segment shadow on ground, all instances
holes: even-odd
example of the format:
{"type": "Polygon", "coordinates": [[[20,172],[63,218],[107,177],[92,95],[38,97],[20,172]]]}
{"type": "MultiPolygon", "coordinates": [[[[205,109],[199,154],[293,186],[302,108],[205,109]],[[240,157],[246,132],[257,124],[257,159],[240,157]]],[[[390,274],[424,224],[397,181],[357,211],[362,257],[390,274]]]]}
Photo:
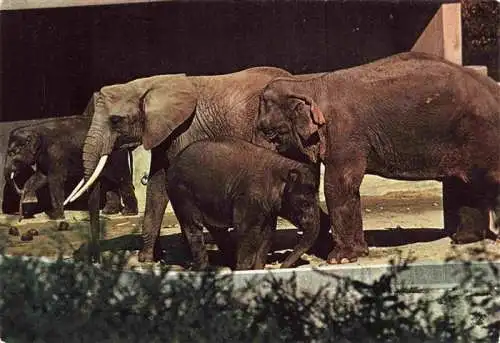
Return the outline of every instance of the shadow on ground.
{"type": "MultiPolygon", "coordinates": [[[[435,241],[446,237],[444,230],[439,228],[429,228],[409,229],[393,228],[391,229],[381,229],[365,230],[365,237],[370,247],[392,247],[418,243],[435,241]]],[[[190,255],[185,245],[181,233],[175,233],[161,236],[160,241],[163,253],[162,262],[167,264],[180,265],[185,265],[190,259],[190,255]]],[[[300,238],[300,236],[295,229],[281,229],[276,232],[271,250],[272,252],[269,256],[268,263],[278,262],[282,262],[300,238]]],[[[101,241],[101,251],[122,251],[126,250],[133,251],[139,250],[142,244],[141,238],[140,234],[128,234],[118,237],[101,241]]],[[[205,240],[209,254],[210,259],[212,264],[221,265],[226,264],[209,234],[205,232],[205,240]]],[[[86,250],[86,244],[82,244],[76,253],[77,255],[86,250]]]]}

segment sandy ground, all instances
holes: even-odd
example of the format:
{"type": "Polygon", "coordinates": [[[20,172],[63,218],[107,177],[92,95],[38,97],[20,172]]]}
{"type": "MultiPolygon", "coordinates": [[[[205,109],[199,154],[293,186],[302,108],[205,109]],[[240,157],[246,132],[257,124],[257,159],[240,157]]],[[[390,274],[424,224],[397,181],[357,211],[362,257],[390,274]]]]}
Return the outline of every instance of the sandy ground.
{"type": "MultiPolygon", "coordinates": [[[[476,259],[485,256],[475,251],[484,246],[490,259],[500,259],[500,244],[488,239],[484,242],[458,246],[452,245],[449,238],[444,235],[441,198],[433,192],[418,191],[401,193],[397,192],[380,196],[363,196],[362,207],[366,239],[370,247],[369,256],[361,258],[356,264],[360,265],[384,263],[399,256],[413,256],[418,261],[443,261],[458,254],[471,259],[476,259]]],[[[6,253],[17,255],[55,256],[60,252],[69,258],[74,252],[79,250],[85,242],[89,223],[85,212],[66,212],[66,220],[70,225],[70,231],[58,231],[58,222],[48,221],[44,214],[39,214],[33,219],[24,220],[19,223],[16,216],[0,216],[0,241],[6,249],[6,253]],[[40,234],[31,241],[22,242],[19,236],[8,235],[10,225],[17,227],[21,234],[32,228],[36,228],[40,234]]],[[[120,215],[104,217],[104,239],[101,243],[102,251],[123,250],[130,250],[130,265],[137,265],[137,250],[140,246],[141,216],[124,217],[120,215]]],[[[161,233],[161,243],[164,250],[164,263],[169,265],[184,266],[189,259],[182,243],[178,223],[172,213],[167,213],[164,218],[161,233]]],[[[269,268],[278,267],[288,250],[292,248],[299,236],[297,231],[287,222],[280,219],[272,250],[268,260],[269,268]]],[[[324,264],[324,260],[312,255],[304,255],[300,265],[317,265],[324,264]]],[[[216,248],[207,233],[207,241],[212,263],[219,264],[219,257],[216,248]]]]}

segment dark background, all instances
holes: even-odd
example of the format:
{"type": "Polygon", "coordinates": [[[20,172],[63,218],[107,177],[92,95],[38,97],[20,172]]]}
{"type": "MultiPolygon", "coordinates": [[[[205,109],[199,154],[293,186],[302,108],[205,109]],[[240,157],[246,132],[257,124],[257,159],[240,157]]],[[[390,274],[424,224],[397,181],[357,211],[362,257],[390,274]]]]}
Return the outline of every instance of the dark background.
{"type": "Polygon", "coordinates": [[[441,4],[447,1],[253,1],[181,1],[101,6],[0,11],[1,52],[0,59],[0,122],[24,120],[78,114],[82,111],[93,91],[107,84],[119,83],[148,75],[183,72],[193,75],[227,73],[258,65],[271,65],[286,69],[293,73],[305,73],[331,70],[357,65],[396,53],[409,50],[441,4]]]}

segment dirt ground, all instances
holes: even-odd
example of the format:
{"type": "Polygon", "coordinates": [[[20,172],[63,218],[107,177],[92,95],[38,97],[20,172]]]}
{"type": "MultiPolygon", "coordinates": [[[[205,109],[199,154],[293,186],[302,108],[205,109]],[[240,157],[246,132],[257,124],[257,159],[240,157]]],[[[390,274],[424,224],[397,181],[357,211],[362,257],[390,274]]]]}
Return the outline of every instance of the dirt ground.
{"type": "MultiPolygon", "coordinates": [[[[442,204],[439,196],[423,192],[409,193],[401,193],[387,194],[383,196],[366,196],[362,198],[362,205],[365,234],[370,250],[369,256],[360,259],[356,264],[361,265],[386,263],[391,259],[400,256],[413,256],[418,261],[443,261],[458,254],[472,259],[481,258],[476,251],[483,246],[489,254],[489,258],[500,259],[500,244],[489,239],[484,242],[458,246],[451,245],[449,238],[444,235],[443,228],[442,204]]],[[[66,231],[58,231],[58,222],[49,221],[42,213],[31,219],[18,222],[17,216],[0,216],[0,242],[4,245],[6,253],[16,255],[49,256],[53,257],[60,253],[69,258],[85,244],[89,222],[85,212],[68,212],[65,217],[70,229],[66,231]],[[8,235],[10,226],[17,227],[21,234],[32,228],[36,228],[40,233],[31,241],[21,241],[20,236],[8,235]]],[[[125,250],[130,251],[130,266],[137,265],[137,250],[140,245],[141,216],[126,217],[119,215],[102,217],[104,224],[104,239],[101,243],[102,251],[125,250]]],[[[180,230],[174,215],[167,212],[164,218],[161,233],[161,243],[164,250],[164,263],[182,268],[189,259],[181,241],[180,230]]],[[[268,268],[276,268],[299,237],[296,230],[286,221],[280,219],[272,250],[268,260],[268,268]]],[[[326,263],[322,259],[312,255],[304,255],[300,265],[320,265],[326,263]]],[[[216,248],[207,233],[207,240],[211,255],[212,263],[218,265],[218,256],[216,248]]]]}

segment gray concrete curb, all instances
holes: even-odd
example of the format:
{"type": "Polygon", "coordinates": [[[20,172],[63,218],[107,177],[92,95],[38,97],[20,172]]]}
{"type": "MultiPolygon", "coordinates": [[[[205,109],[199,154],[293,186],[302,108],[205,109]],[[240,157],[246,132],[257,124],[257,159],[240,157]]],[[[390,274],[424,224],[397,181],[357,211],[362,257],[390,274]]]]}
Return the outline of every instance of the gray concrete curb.
{"type": "MultiPolygon", "coordinates": [[[[270,277],[280,280],[287,280],[295,275],[298,287],[302,291],[314,292],[328,284],[333,287],[337,284],[339,279],[347,278],[369,284],[375,282],[391,268],[391,264],[381,264],[364,266],[356,265],[331,265],[313,268],[312,267],[246,271],[237,271],[221,270],[217,275],[230,277],[236,288],[245,287],[251,280],[258,285],[270,277]]],[[[417,292],[428,290],[443,290],[458,286],[464,277],[465,266],[463,262],[423,262],[410,264],[408,269],[399,274],[397,282],[404,285],[409,291],[413,289],[417,292]]],[[[493,272],[493,267],[500,271],[500,260],[488,262],[467,262],[470,268],[483,273],[484,281],[495,281],[496,277],[493,272]]],[[[119,281],[124,286],[132,284],[133,279],[142,274],[145,278],[152,272],[145,268],[137,268],[123,271],[119,281]]],[[[170,271],[165,274],[166,281],[173,281],[185,276],[194,276],[194,280],[200,280],[205,272],[170,271]]],[[[53,263],[57,260],[46,258],[23,257],[21,259],[27,262],[31,260],[37,260],[42,263],[53,263]]],[[[160,275],[161,271],[159,267],[153,267],[153,274],[160,275]]],[[[0,255],[0,265],[4,258],[0,255]]],[[[73,263],[69,258],[65,263],[73,263]]]]}

